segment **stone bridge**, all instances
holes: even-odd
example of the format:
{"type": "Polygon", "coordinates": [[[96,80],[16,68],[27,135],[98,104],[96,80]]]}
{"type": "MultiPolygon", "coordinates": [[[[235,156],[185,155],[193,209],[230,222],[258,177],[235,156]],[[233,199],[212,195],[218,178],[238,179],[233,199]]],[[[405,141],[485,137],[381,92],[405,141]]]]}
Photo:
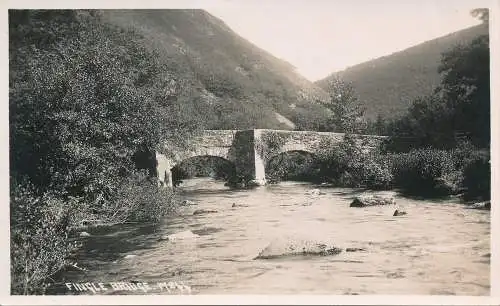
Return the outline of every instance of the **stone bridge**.
{"type": "MultiPolygon", "coordinates": [[[[237,175],[248,178],[258,184],[262,185],[266,183],[266,164],[274,157],[282,153],[293,151],[301,151],[310,153],[314,155],[326,146],[334,146],[344,139],[344,133],[304,131],[295,131],[260,129],[251,130],[205,130],[199,136],[194,137],[188,149],[177,149],[166,146],[164,152],[169,152],[169,156],[156,152],[158,180],[161,186],[173,186],[171,169],[186,159],[198,156],[209,156],[222,158],[231,162],[235,167],[237,175]]],[[[370,135],[354,135],[355,139],[364,149],[369,150],[379,145],[385,137],[370,135]]]]}

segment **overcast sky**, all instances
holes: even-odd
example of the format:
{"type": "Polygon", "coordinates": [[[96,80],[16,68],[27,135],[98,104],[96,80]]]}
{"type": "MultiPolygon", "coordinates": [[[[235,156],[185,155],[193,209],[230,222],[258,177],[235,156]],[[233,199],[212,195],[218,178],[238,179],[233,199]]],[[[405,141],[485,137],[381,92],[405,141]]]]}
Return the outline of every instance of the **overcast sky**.
{"type": "Polygon", "coordinates": [[[428,40],[478,24],[480,22],[470,15],[470,10],[479,7],[488,7],[491,1],[483,0],[359,0],[344,1],[332,0],[319,0],[301,1],[297,0],[253,1],[226,1],[222,0],[204,8],[212,14],[220,18],[237,33],[270,53],[289,62],[296,67],[299,73],[313,81],[325,77],[331,73],[368,60],[393,53],[428,40]]]}

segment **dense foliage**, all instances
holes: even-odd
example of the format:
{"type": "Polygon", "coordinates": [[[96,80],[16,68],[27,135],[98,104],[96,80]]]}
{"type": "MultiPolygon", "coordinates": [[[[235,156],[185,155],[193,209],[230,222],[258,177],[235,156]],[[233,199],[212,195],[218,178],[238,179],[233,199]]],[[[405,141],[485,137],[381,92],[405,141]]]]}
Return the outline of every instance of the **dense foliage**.
{"type": "Polygon", "coordinates": [[[407,114],[394,123],[392,131],[395,136],[412,138],[418,146],[429,146],[448,149],[452,148],[462,139],[468,139],[475,145],[481,147],[489,147],[490,137],[490,90],[489,67],[489,49],[488,36],[482,36],[465,46],[459,45],[443,55],[442,64],[439,68],[443,78],[440,86],[433,95],[418,98],[410,108],[407,114]]]}
{"type": "Polygon", "coordinates": [[[66,236],[69,228],[82,221],[121,222],[128,220],[153,220],[161,216],[173,201],[171,194],[160,194],[153,179],[137,170],[142,167],[152,172],[151,155],[165,142],[179,146],[186,145],[187,136],[199,127],[171,102],[177,98],[178,92],[174,89],[183,83],[170,74],[168,68],[156,61],[156,56],[144,48],[140,36],[131,31],[120,29],[102,22],[99,13],[91,11],[9,11],[9,99],[11,202],[13,293],[25,293],[41,292],[41,283],[62,265],[67,249],[66,236]],[[37,265],[32,267],[25,262],[37,265]]]}
{"type": "Polygon", "coordinates": [[[401,153],[393,153],[370,149],[361,141],[357,140],[355,136],[347,134],[343,141],[336,144],[324,143],[321,150],[314,155],[294,151],[280,154],[271,159],[266,168],[266,174],[270,183],[274,183],[284,180],[308,181],[315,183],[329,183],[334,186],[342,187],[365,188],[374,190],[395,188],[407,195],[422,197],[440,197],[461,193],[466,200],[490,200],[490,175],[489,152],[478,148],[467,142],[461,144],[452,150],[443,150],[432,148],[417,148],[401,153]]]}
{"type": "Polygon", "coordinates": [[[477,152],[469,157],[464,164],[463,170],[462,185],[466,188],[465,199],[474,199],[489,200],[491,197],[491,169],[490,158],[488,152],[477,152]]]}
{"type": "Polygon", "coordinates": [[[363,144],[356,140],[352,135],[346,134],[344,139],[340,144],[332,145],[327,143],[323,145],[324,149],[319,153],[320,175],[323,181],[329,182],[335,185],[345,187],[360,187],[376,189],[386,189],[391,187],[392,177],[388,163],[379,155],[377,150],[373,151],[363,150],[363,144]]]}
{"type": "Polygon", "coordinates": [[[141,151],[153,152],[166,136],[179,142],[184,138],[181,132],[186,124],[168,105],[169,88],[163,86],[172,79],[145,50],[132,39],[134,34],[98,23],[98,17],[75,11],[41,11],[33,12],[20,11],[11,14],[10,43],[10,96],[11,176],[26,177],[42,192],[50,189],[68,195],[85,197],[91,203],[99,198],[108,199],[115,191],[119,179],[126,177],[134,170],[134,155],[141,151]]]}
{"type": "Polygon", "coordinates": [[[11,222],[10,226],[11,248],[11,290],[13,294],[42,294],[46,287],[47,280],[66,264],[66,257],[76,245],[67,241],[68,229],[70,222],[70,215],[68,211],[77,204],[73,201],[62,200],[58,197],[48,193],[38,197],[34,195],[33,187],[29,185],[18,186],[13,185],[14,190],[11,190],[11,222]]]}
{"type": "Polygon", "coordinates": [[[402,153],[391,155],[391,165],[394,176],[394,185],[402,189],[405,193],[420,196],[437,196],[446,195],[456,192],[455,184],[457,183],[457,178],[453,176],[455,170],[451,156],[448,151],[429,149],[417,149],[406,153],[402,153]]]}

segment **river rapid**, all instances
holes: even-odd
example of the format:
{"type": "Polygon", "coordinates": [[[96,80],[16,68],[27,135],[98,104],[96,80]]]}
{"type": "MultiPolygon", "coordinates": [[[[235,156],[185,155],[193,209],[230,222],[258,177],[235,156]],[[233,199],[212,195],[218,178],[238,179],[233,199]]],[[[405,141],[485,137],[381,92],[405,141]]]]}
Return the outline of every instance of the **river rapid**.
{"type": "MultiPolygon", "coordinates": [[[[349,208],[352,198],[363,191],[346,188],[319,188],[322,194],[309,194],[316,186],[304,183],[286,182],[250,190],[233,191],[225,187],[222,182],[202,178],[185,181],[180,188],[183,197],[193,202],[180,209],[178,214],[157,225],[123,225],[91,233],[91,237],[84,238],[84,244],[76,259],[80,267],[87,268],[87,272],[69,272],[65,273],[66,282],[85,283],[135,282],[153,284],[170,282],[189,286],[192,294],[404,294],[490,295],[490,211],[468,209],[456,199],[438,200],[409,199],[390,192],[382,192],[395,195],[397,206],[409,214],[393,217],[395,206],[384,206],[361,208],[349,208]],[[290,251],[310,242],[319,243],[344,249],[340,254],[328,256],[288,255],[290,251]],[[271,247],[276,259],[254,259],[265,247],[271,247]],[[180,239],[166,239],[167,235],[188,231],[194,235],[180,239]],[[192,214],[201,209],[217,211],[204,214],[192,214]],[[346,252],[345,248],[358,248],[351,252],[346,252]]],[[[115,289],[103,291],[97,294],[144,294],[140,292],[115,289]]],[[[174,290],[165,290],[152,286],[147,294],[173,294],[174,290]]],[[[57,294],[75,294],[75,290],[62,290],[57,294]]]]}

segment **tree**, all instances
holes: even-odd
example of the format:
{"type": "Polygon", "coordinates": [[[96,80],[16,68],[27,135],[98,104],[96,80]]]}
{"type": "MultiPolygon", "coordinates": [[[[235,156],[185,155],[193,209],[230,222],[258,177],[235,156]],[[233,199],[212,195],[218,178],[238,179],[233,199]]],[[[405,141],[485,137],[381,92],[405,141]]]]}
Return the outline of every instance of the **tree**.
{"type": "Polygon", "coordinates": [[[392,128],[394,133],[399,139],[398,141],[409,140],[413,147],[422,147],[431,146],[441,148],[449,148],[455,145],[453,126],[450,124],[451,112],[437,95],[428,95],[430,96],[420,97],[416,99],[408,110],[405,116],[394,122],[392,128]]]}
{"type": "Polygon", "coordinates": [[[89,202],[112,199],[121,181],[135,171],[134,158],[137,151],[154,152],[166,141],[179,146],[195,127],[185,118],[177,116],[178,110],[172,105],[170,97],[178,92],[171,92],[171,81],[180,83],[157,58],[153,53],[143,47],[142,38],[135,33],[108,25],[101,21],[97,11],[43,11],[9,11],[9,61],[10,71],[9,86],[11,175],[16,178],[26,178],[42,193],[48,190],[59,192],[64,195],[81,196],[89,202]]]}
{"type": "Polygon", "coordinates": [[[377,116],[375,120],[367,120],[366,124],[366,128],[364,132],[364,133],[369,134],[382,135],[386,135],[390,132],[388,132],[388,128],[390,123],[389,119],[384,118],[381,114],[377,114],[377,116]]]}
{"type": "Polygon", "coordinates": [[[333,113],[331,120],[331,125],[334,130],[338,132],[344,132],[348,133],[357,132],[363,129],[362,117],[364,112],[352,85],[343,81],[339,78],[335,78],[330,81],[328,90],[330,97],[330,102],[324,106],[328,107],[333,113]]]}
{"type": "Polygon", "coordinates": [[[490,82],[489,59],[489,38],[486,34],[478,37],[466,45],[458,45],[443,54],[438,70],[441,75],[441,83],[432,95],[416,99],[405,115],[394,123],[393,132],[397,137],[411,138],[416,146],[431,146],[441,148],[453,148],[457,143],[465,138],[478,147],[489,147],[490,143],[490,82]]]}
{"type": "Polygon", "coordinates": [[[489,38],[486,34],[477,38],[467,45],[459,45],[447,52],[443,54],[442,60],[439,70],[442,76],[442,81],[437,93],[441,96],[448,109],[452,111],[451,121],[450,124],[454,127],[455,131],[468,136],[474,144],[483,147],[488,147],[490,139],[490,90],[489,49],[489,38]]]}
{"type": "Polygon", "coordinates": [[[170,146],[186,146],[186,140],[197,127],[175,102],[183,91],[184,82],[175,77],[157,56],[144,47],[143,38],[135,33],[111,26],[102,21],[98,11],[63,10],[10,10],[9,15],[9,83],[10,188],[11,288],[13,294],[44,294],[47,283],[66,264],[70,251],[76,246],[68,238],[70,227],[94,220],[102,222],[157,221],[173,206],[174,201],[171,190],[157,188],[142,171],[137,171],[142,161],[150,159],[145,168],[154,168],[154,152],[162,147],[165,142],[170,146]]]}
{"type": "Polygon", "coordinates": [[[479,19],[485,23],[489,23],[489,9],[487,8],[476,8],[471,11],[471,15],[479,19]]]}

